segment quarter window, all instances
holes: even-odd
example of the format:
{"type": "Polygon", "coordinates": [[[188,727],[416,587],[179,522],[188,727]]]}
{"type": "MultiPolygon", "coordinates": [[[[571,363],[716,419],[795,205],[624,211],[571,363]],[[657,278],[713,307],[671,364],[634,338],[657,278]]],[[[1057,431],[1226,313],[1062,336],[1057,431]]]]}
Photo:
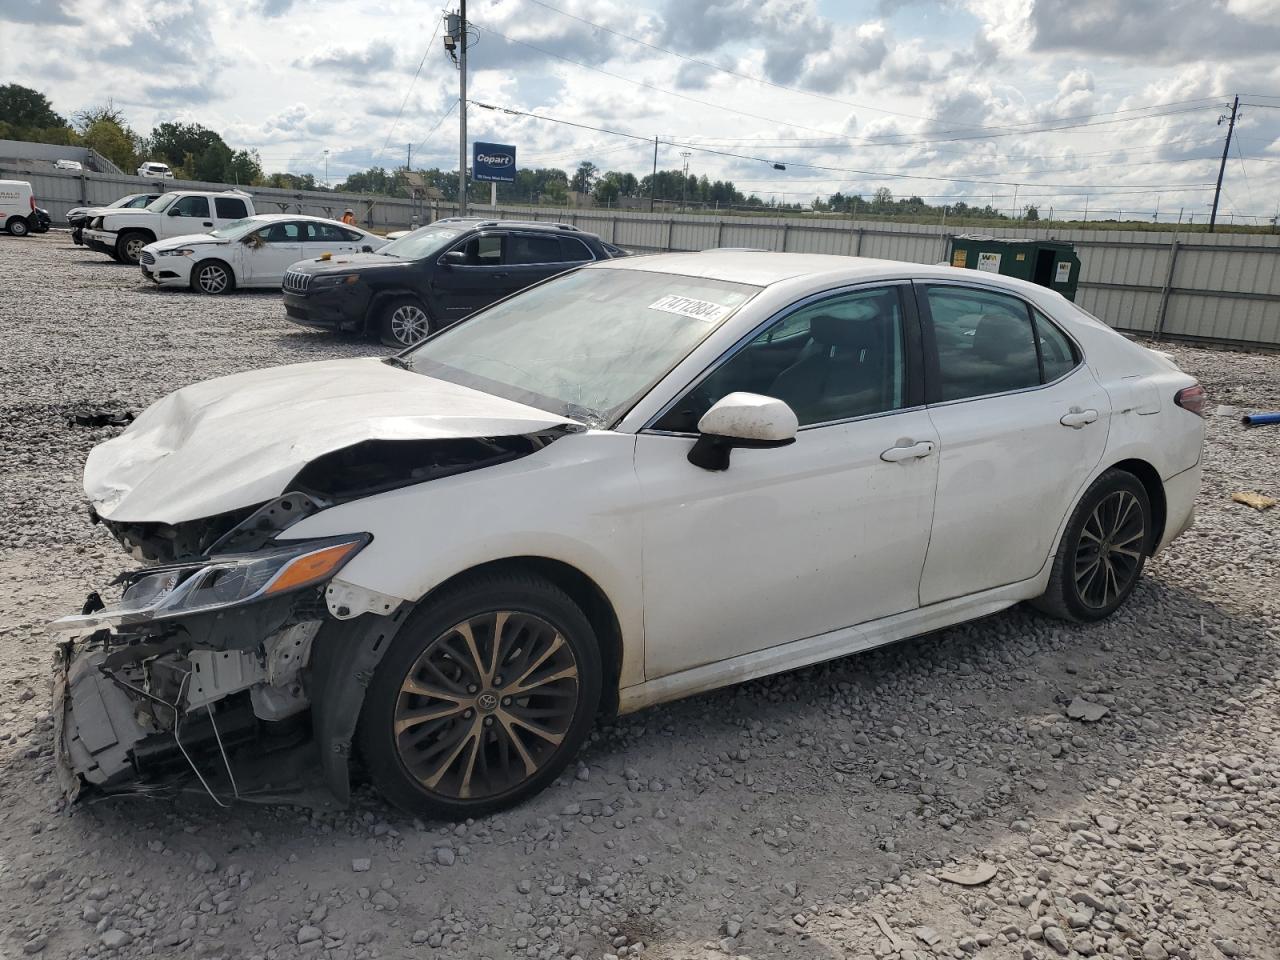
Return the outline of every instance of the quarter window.
{"type": "Polygon", "coordinates": [[[215,197],[215,208],[218,218],[231,220],[244,218],[248,216],[248,211],[245,203],[242,199],[227,197],[215,197]]]}
{"type": "Polygon", "coordinates": [[[654,425],[658,429],[694,433],[698,420],[712,405],[727,394],[742,391],[783,399],[794,411],[801,426],[855,418],[902,408],[906,401],[906,370],[901,303],[896,286],[840,295],[801,307],[772,324],[729,358],[683,398],[654,425]]]}
{"type": "Polygon", "coordinates": [[[1079,363],[1079,358],[1071,341],[1048,319],[1037,311],[1034,314],[1036,331],[1038,335],[1044,382],[1048,383],[1058,379],[1074,368],[1079,363]]]}

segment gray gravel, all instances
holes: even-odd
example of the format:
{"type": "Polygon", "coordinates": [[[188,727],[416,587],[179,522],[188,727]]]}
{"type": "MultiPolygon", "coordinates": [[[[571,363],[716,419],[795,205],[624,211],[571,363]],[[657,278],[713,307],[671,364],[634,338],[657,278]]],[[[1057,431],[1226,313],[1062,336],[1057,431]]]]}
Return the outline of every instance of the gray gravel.
{"type": "MultiPolygon", "coordinates": [[[[1153,564],[1130,604],[1104,625],[1074,628],[1019,610],[871,653],[647,711],[600,732],[565,778],[534,801],[505,815],[453,826],[407,821],[364,789],[342,815],[284,807],[218,809],[206,800],[119,799],[63,811],[51,774],[44,620],[67,610],[121,568],[120,550],[84,518],[78,475],[86,451],[113,430],[67,427],[67,414],[81,407],[137,409],[181,384],[265,364],[383,352],[376,345],[305,332],[285,322],[277,296],[251,293],[217,300],[144,288],[137,274],[53,235],[21,241],[0,237],[0,385],[0,956],[388,957],[923,958],[1007,957],[1280,958],[1280,730],[1277,508],[1263,514],[1228,500],[1235,489],[1280,494],[1280,433],[1212,417],[1198,526],[1153,564]]],[[[1280,409],[1280,358],[1171,347],[1220,404],[1280,409]]]]}

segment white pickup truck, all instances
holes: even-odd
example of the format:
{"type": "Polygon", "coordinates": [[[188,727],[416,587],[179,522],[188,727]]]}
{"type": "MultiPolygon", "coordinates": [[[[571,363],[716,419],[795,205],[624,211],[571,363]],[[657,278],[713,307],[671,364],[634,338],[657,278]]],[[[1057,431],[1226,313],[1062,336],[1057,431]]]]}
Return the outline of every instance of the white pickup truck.
{"type": "Polygon", "coordinates": [[[203,234],[256,213],[251,197],[240,191],[211,192],[197,191],[176,191],[163,194],[145,208],[104,210],[92,220],[83,233],[84,245],[108,255],[120,262],[137,265],[143,247],[158,240],[190,234],[203,234]]]}

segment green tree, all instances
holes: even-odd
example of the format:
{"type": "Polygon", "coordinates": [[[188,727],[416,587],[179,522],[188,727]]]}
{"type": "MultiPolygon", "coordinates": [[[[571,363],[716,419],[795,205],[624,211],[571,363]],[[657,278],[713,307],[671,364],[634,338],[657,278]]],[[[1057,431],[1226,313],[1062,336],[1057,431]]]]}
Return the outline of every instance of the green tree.
{"type": "Polygon", "coordinates": [[[1039,221],[1040,217],[1037,205],[1030,205],[1025,208],[1024,219],[1028,221],[1039,221]]]}
{"type": "Polygon", "coordinates": [[[336,189],[341,192],[373,194],[391,196],[397,194],[398,190],[397,177],[382,167],[372,167],[367,170],[350,174],[336,189]]]}
{"type": "Polygon", "coordinates": [[[570,182],[570,189],[581,194],[590,193],[599,173],[598,169],[595,164],[589,161],[582,161],[578,166],[570,182]]]}
{"type": "Polygon", "coordinates": [[[127,173],[131,173],[136,169],[141,140],[132,130],[113,119],[100,117],[89,124],[82,132],[81,138],[84,146],[91,148],[127,173]]]}
{"type": "Polygon", "coordinates": [[[893,196],[892,192],[886,187],[880,187],[874,192],[871,203],[874,212],[881,213],[888,213],[892,212],[893,196]]]}
{"type": "Polygon", "coordinates": [[[227,174],[230,182],[240,185],[251,185],[259,183],[262,179],[263,173],[260,156],[257,150],[239,150],[233,154],[227,169],[227,174]]]}
{"type": "Polygon", "coordinates": [[[165,122],[156,126],[152,131],[147,144],[151,158],[163,160],[175,169],[182,168],[185,173],[195,174],[194,166],[214,145],[221,144],[225,149],[226,145],[219,134],[199,124],[165,122]]]}
{"type": "Polygon", "coordinates": [[[68,127],[67,121],[54,111],[48,98],[37,90],[14,83],[0,85],[0,122],[17,129],[35,129],[55,127],[68,127]]]}
{"type": "Polygon", "coordinates": [[[196,179],[211,182],[227,182],[231,179],[230,172],[233,155],[232,151],[219,136],[216,142],[211,143],[202,153],[195,157],[194,165],[192,171],[196,179]]]}

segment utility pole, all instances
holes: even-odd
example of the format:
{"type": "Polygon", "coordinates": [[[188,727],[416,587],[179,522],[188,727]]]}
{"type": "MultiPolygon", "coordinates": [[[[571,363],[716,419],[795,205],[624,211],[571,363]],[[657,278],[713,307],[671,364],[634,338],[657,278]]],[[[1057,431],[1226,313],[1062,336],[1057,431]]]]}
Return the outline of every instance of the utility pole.
{"type": "Polygon", "coordinates": [[[330,150],[326,148],[323,152],[325,164],[325,185],[327,189],[329,185],[329,178],[328,163],[330,150]]]}
{"type": "Polygon", "coordinates": [[[657,172],[658,152],[659,141],[656,135],[654,141],[653,171],[651,181],[650,213],[654,212],[657,182],[656,177],[657,172]]]}
{"type": "Polygon", "coordinates": [[[460,0],[458,52],[459,62],[459,114],[460,118],[459,131],[459,191],[458,196],[459,216],[467,216],[467,95],[466,91],[467,77],[467,33],[466,0],[460,0]]]}
{"type": "Polygon", "coordinates": [[[1229,117],[1225,115],[1220,116],[1218,120],[1219,126],[1224,119],[1229,121],[1214,197],[1208,229],[1210,233],[1214,232],[1223,178],[1227,161],[1235,123],[1238,115],[1239,101],[1239,96],[1235,95],[1229,117]]]}
{"type": "Polygon", "coordinates": [[[412,143],[407,144],[407,149],[406,172],[411,170],[412,143]]]}
{"type": "Polygon", "coordinates": [[[681,208],[681,213],[685,212],[685,208],[687,192],[688,166],[688,160],[691,155],[691,151],[681,151],[681,155],[684,159],[682,179],[681,208]]]}

